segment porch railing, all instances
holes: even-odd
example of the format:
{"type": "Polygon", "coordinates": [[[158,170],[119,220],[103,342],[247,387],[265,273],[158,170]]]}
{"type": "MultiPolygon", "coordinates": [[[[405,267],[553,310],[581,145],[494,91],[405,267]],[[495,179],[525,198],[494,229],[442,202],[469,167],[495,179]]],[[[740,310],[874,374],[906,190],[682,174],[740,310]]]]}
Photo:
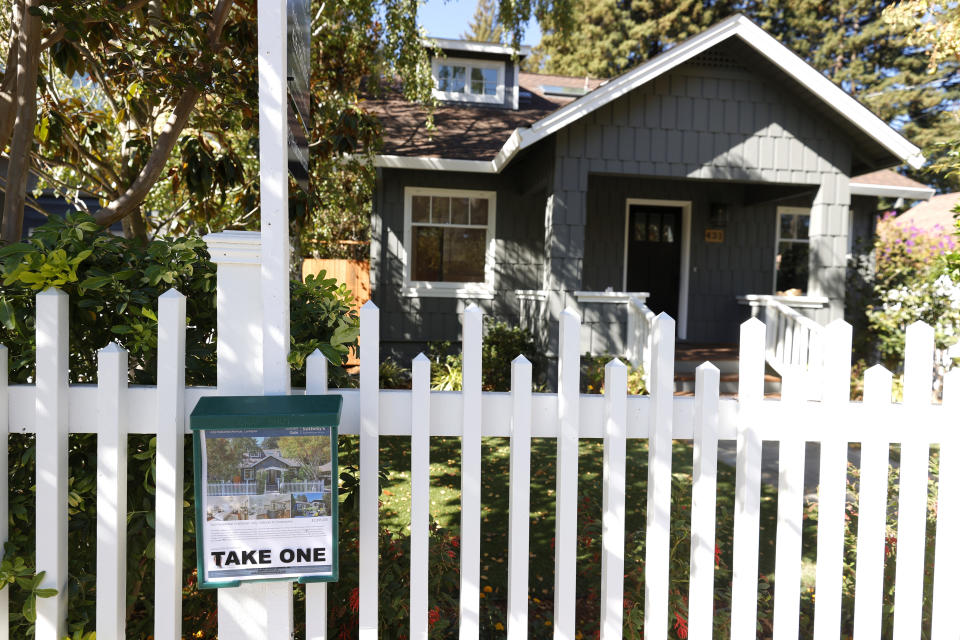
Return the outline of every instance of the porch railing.
{"type": "Polygon", "coordinates": [[[626,357],[633,366],[642,366],[645,385],[649,388],[652,356],[653,331],[656,315],[639,297],[631,296],[628,301],[627,346],[626,357]]]}
{"type": "Polygon", "coordinates": [[[321,493],[325,491],[324,483],[322,481],[318,482],[289,482],[279,481],[279,493],[321,493]]]}
{"type": "Polygon", "coordinates": [[[216,497],[257,494],[257,482],[231,483],[222,482],[220,483],[207,483],[207,495],[216,497]]]}

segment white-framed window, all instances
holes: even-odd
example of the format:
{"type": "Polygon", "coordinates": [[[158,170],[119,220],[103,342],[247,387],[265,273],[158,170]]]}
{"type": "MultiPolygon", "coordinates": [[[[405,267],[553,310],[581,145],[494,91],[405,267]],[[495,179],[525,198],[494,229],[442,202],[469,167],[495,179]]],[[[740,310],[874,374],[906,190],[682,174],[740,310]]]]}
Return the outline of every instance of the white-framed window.
{"type": "Polygon", "coordinates": [[[491,61],[455,58],[435,58],[432,62],[432,69],[435,86],[433,95],[440,100],[488,103],[502,103],[504,99],[504,87],[505,65],[504,61],[491,61]]]}
{"type": "Polygon", "coordinates": [[[243,470],[244,481],[253,481],[255,478],[255,470],[251,468],[248,468],[243,470]]]}
{"type": "Polygon", "coordinates": [[[779,206],[777,210],[777,227],[774,293],[779,294],[795,294],[806,295],[808,291],[810,248],[809,232],[810,224],[810,208],[779,206]]]}
{"type": "Polygon", "coordinates": [[[496,192],[486,191],[407,187],[404,192],[404,252],[405,294],[412,296],[437,296],[471,298],[492,298],[494,289],[496,192]]]}

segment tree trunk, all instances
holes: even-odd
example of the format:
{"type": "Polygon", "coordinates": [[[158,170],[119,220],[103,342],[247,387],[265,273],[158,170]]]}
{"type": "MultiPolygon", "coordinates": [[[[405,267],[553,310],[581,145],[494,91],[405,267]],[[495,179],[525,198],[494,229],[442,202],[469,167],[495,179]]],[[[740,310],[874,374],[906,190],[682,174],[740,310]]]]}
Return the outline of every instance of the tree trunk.
{"type": "Polygon", "coordinates": [[[37,111],[37,81],[41,34],[41,22],[39,17],[30,14],[30,8],[39,4],[41,0],[27,0],[22,14],[18,42],[17,88],[16,95],[16,118],[13,129],[7,176],[7,188],[4,203],[2,227],[0,231],[0,244],[16,243],[21,239],[27,181],[29,172],[37,111]]]}
{"type": "Polygon", "coordinates": [[[23,0],[13,3],[13,15],[8,52],[3,80],[0,86],[0,149],[6,148],[13,126],[15,116],[16,84],[18,60],[18,36],[23,10],[23,0]]]}

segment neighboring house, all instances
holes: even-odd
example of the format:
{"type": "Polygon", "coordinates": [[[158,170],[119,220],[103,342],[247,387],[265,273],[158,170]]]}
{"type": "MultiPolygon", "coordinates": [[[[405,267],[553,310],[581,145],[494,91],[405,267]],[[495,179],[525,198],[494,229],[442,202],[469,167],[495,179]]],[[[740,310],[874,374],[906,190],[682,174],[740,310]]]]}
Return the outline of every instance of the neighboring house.
{"type": "Polygon", "coordinates": [[[649,292],[648,307],[676,317],[679,339],[699,343],[733,342],[748,311],[737,296],[791,291],[797,304],[822,323],[843,316],[846,261],[855,235],[870,235],[878,197],[920,199],[933,191],[890,172],[850,179],[907,162],[915,167],[924,163],[918,148],[748,19],[736,15],[611,81],[520,73],[517,61],[529,52],[491,44],[437,40],[445,55],[432,61],[439,107],[434,116],[435,130],[425,129],[423,110],[397,95],[371,102],[383,125],[384,146],[376,161],[378,176],[372,223],[371,284],[380,312],[384,348],[407,356],[432,340],[459,340],[461,311],[475,301],[489,314],[529,325],[550,352],[556,347],[558,313],[569,306],[584,317],[583,351],[623,353],[627,292],[649,292]]]}
{"type": "Polygon", "coordinates": [[[920,203],[909,209],[896,219],[897,224],[906,228],[914,227],[927,232],[945,235],[952,235],[956,230],[956,222],[958,215],[955,211],[960,204],[960,193],[947,193],[930,198],[927,202],[920,203]]]}
{"type": "Polygon", "coordinates": [[[284,479],[285,472],[297,470],[301,465],[299,461],[282,457],[278,449],[262,449],[251,452],[244,453],[240,465],[242,482],[258,482],[263,476],[264,484],[264,490],[268,492],[278,490],[280,481],[284,479]]]}

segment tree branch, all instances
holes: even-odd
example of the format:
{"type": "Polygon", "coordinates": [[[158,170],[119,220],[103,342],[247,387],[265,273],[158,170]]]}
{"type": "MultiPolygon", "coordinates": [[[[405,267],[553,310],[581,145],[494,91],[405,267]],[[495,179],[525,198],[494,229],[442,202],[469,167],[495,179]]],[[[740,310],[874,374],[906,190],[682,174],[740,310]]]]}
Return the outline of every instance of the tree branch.
{"type": "MultiPolygon", "coordinates": [[[[41,50],[45,50],[62,40],[66,33],[66,28],[62,25],[53,30],[48,37],[43,39],[40,46],[41,50]]],[[[146,5],[148,0],[133,0],[123,7],[119,12],[124,13],[134,11],[146,5]]],[[[89,19],[84,21],[85,26],[98,23],[104,21],[103,19],[89,19]]]]}
{"type": "MultiPolygon", "coordinates": [[[[201,89],[196,86],[191,86],[182,93],[172,115],[157,138],[149,157],[140,173],[131,185],[124,193],[94,214],[95,221],[102,226],[108,226],[127,215],[139,207],[160,176],[180,135],[187,123],[201,95],[201,89]]],[[[208,45],[212,51],[219,51],[222,47],[220,37],[228,15],[234,0],[218,0],[208,32],[208,45]]]]}
{"type": "Polygon", "coordinates": [[[11,28],[10,40],[3,79],[0,85],[0,151],[6,147],[13,128],[16,110],[15,105],[19,45],[18,44],[18,33],[24,10],[23,5],[24,0],[15,0],[12,5],[14,10],[11,28]]]}

